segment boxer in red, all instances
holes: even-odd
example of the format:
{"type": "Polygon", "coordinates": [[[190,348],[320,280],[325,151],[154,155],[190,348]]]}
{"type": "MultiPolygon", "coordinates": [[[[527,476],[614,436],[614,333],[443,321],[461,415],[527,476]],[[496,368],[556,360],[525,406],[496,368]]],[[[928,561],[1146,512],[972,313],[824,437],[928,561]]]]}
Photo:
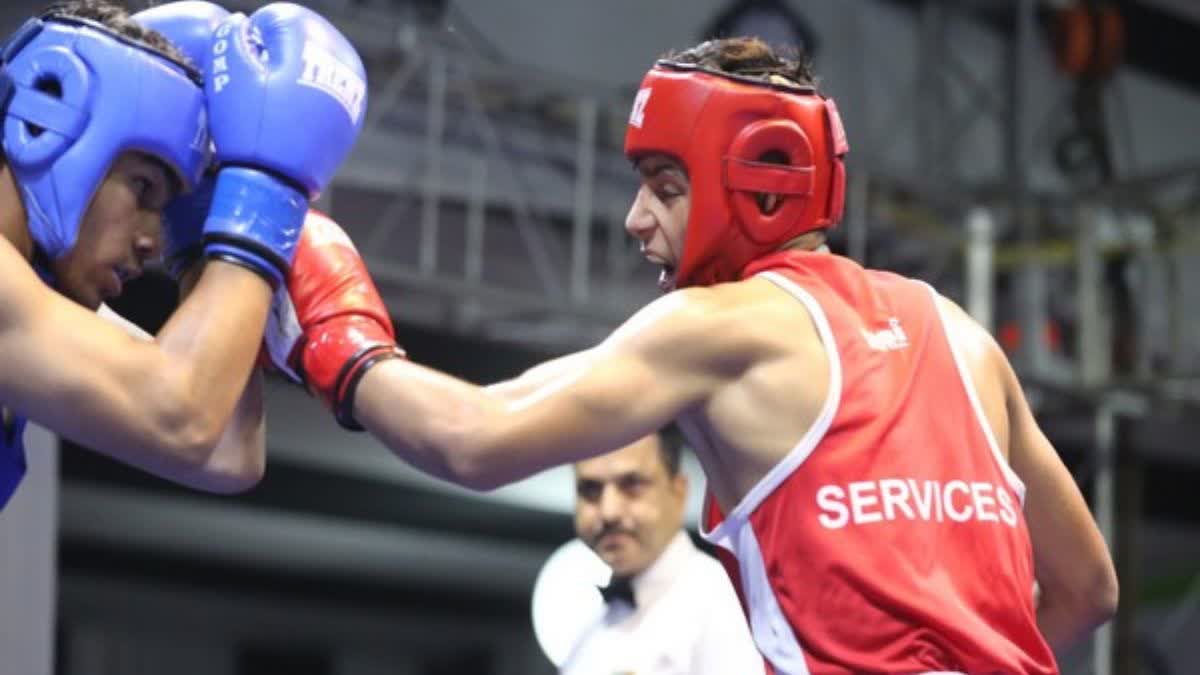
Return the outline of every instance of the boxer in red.
{"type": "Polygon", "coordinates": [[[1109,554],[1076,484],[1040,430],[1003,351],[982,327],[927,284],[867,268],[825,249],[825,234],[842,216],[846,139],[835,105],[815,89],[809,69],[748,38],[711,41],[660,61],[646,74],[629,119],[625,149],[642,181],[625,223],[650,260],[662,265],[665,296],[647,306],[596,347],[536,367],[513,380],[480,388],[397,357],[383,307],[362,302],[366,273],[348,248],[312,256],[299,251],[290,286],[297,314],[290,364],[311,378],[344,423],[369,429],[400,458],[431,474],[481,491],[622,446],[675,420],[683,429],[705,470],[710,494],[704,536],[719,547],[740,591],[757,645],[772,673],[1055,673],[1054,647],[1068,645],[1115,612],[1118,584],[1109,554]],[[349,289],[340,309],[334,301],[339,287],[349,289]]]}

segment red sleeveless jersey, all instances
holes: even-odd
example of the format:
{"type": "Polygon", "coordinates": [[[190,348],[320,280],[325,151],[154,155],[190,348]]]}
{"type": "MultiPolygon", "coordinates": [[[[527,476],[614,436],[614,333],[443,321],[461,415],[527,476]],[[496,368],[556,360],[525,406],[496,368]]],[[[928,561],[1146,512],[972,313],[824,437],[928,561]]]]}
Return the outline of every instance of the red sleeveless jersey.
{"type": "Polygon", "coordinates": [[[744,276],[763,276],[792,295],[811,315],[829,357],[829,394],[814,425],[779,464],[725,517],[709,494],[703,534],[718,550],[742,596],[755,640],[772,674],[793,675],[840,673],[1057,673],[1054,656],[1038,630],[1033,599],[1034,569],[1030,540],[1022,512],[1024,485],[1007,465],[985,417],[964,358],[951,343],[932,287],[886,272],[865,270],[849,259],[824,253],[782,252],[751,263],[744,276]]]}

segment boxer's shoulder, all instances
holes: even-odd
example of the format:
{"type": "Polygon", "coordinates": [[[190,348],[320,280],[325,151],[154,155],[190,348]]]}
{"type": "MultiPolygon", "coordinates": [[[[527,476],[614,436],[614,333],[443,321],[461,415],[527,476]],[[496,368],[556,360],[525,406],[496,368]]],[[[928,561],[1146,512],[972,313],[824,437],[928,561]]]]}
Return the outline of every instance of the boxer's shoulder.
{"type": "Polygon", "coordinates": [[[683,361],[690,367],[712,366],[732,374],[760,359],[774,358],[793,349],[797,341],[810,332],[792,325],[806,321],[800,312],[799,317],[789,316],[791,307],[781,309],[777,295],[751,284],[736,282],[706,287],[691,287],[673,292],[656,300],[628,321],[614,336],[618,341],[674,361],[683,361]]]}
{"type": "Polygon", "coordinates": [[[773,353],[788,351],[809,342],[819,343],[819,338],[811,316],[793,296],[766,279],[756,277],[705,288],[706,296],[697,300],[715,324],[727,327],[723,330],[751,350],[773,353]]]}

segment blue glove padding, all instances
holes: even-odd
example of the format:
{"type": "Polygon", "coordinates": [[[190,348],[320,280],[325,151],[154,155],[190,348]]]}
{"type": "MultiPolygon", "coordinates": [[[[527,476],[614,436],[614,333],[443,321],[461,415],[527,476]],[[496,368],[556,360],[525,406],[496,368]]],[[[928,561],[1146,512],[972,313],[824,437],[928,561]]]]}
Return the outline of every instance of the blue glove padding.
{"type": "Polygon", "coordinates": [[[203,243],[204,225],[209,212],[216,180],[208,175],[197,186],[193,191],[177,196],[165,206],[162,217],[164,236],[163,260],[172,278],[179,280],[187,269],[200,258],[204,250],[203,243]]]}
{"type": "Polygon", "coordinates": [[[210,125],[220,164],[252,167],[270,172],[298,185],[308,198],[315,199],[331,178],[352,147],[362,128],[367,96],[366,74],[356,51],[334,26],[312,10],[290,3],[272,3],[248,17],[234,14],[219,25],[213,42],[211,66],[206,81],[210,125]]]}
{"type": "Polygon", "coordinates": [[[218,175],[212,201],[204,227],[205,253],[207,257],[221,259],[243,265],[263,275],[275,289],[283,283],[295,252],[295,247],[308,209],[308,200],[294,187],[267,174],[250,168],[226,167],[218,175]]]}
{"type": "Polygon", "coordinates": [[[144,27],[160,33],[182,52],[200,71],[207,74],[209,70],[213,34],[219,25],[230,13],[219,5],[201,0],[182,0],[153,7],[133,14],[131,18],[144,27]]]}

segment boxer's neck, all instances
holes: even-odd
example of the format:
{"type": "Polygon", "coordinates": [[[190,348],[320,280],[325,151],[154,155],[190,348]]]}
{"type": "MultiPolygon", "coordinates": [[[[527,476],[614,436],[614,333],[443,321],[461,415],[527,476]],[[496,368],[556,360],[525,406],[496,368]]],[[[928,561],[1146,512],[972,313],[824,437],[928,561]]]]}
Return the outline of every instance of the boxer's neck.
{"type": "Polygon", "coordinates": [[[0,236],[9,241],[26,260],[31,260],[34,248],[34,243],[28,227],[28,219],[13,175],[7,163],[0,165],[0,236]]]}
{"type": "Polygon", "coordinates": [[[826,235],[818,230],[800,235],[792,239],[780,246],[779,250],[787,250],[817,252],[829,252],[826,235]]]}

